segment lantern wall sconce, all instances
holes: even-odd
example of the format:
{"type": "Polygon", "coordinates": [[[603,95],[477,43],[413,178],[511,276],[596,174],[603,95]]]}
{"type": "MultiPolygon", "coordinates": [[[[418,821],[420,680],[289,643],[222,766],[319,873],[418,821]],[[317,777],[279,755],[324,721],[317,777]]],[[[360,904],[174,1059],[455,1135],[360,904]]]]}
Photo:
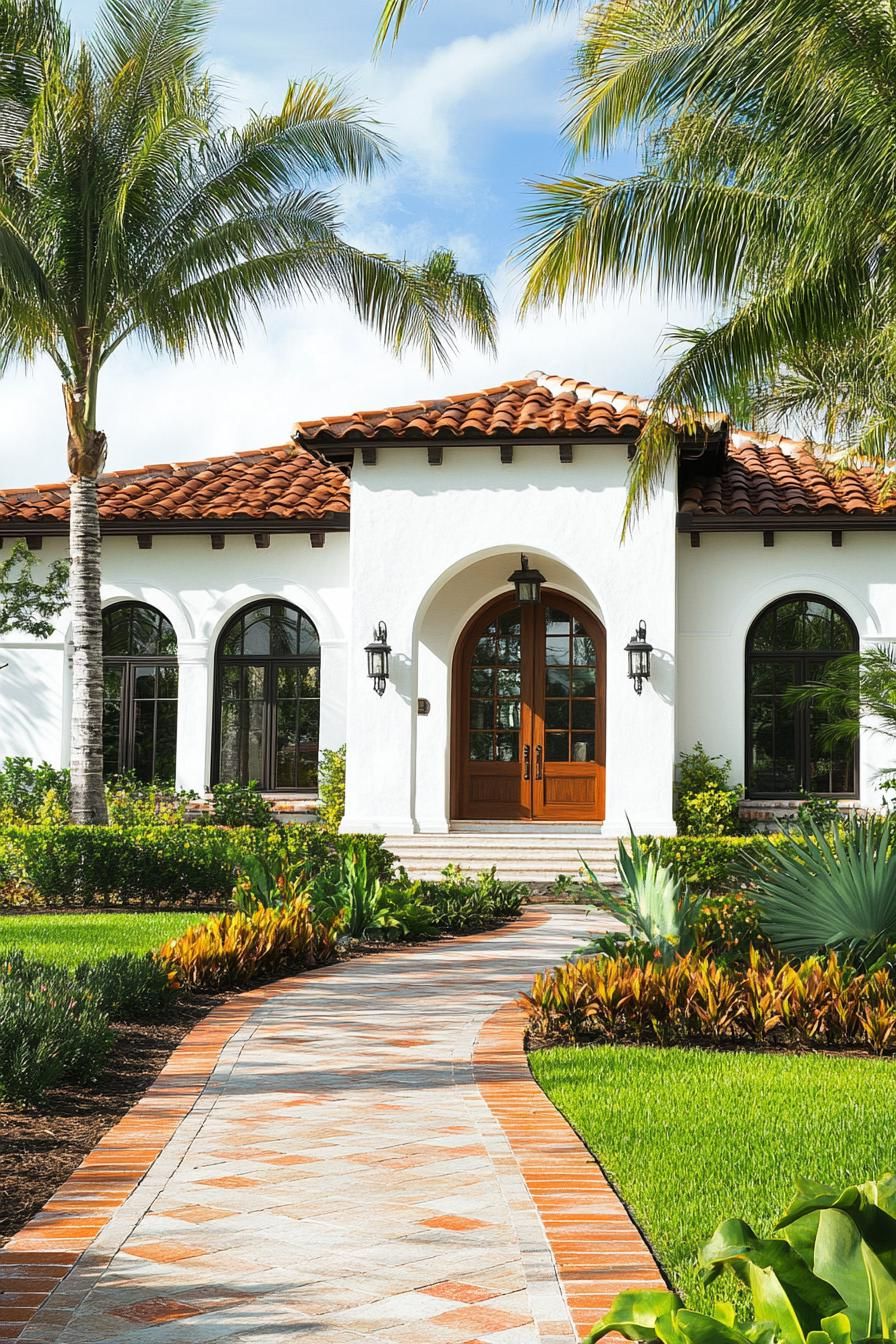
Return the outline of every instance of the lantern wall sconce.
{"type": "Polygon", "coordinates": [[[625,648],[628,658],[628,677],[633,681],[636,694],[641,695],[643,687],[643,682],[650,679],[651,671],[651,655],[654,647],[646,640],[646,622],[641,619],[631,639],[625,648]]]}
{"type": "Polygon", "coordinates": [[[368,676],[372,680],[375,693],[380,696],[384,694],[389,674],[389,658],[392,650],[388,642],[388,634],[385,622],[380,621],[374,629],[372,642],[365,646],[368,676]]]}
{"type": "Polygon", "coordinates": [[[539,602],[541,586],[545,581],[545,577],[539,570],[530,568],[528,555],[522,554],[520,558],[520,568],[508,577],[508,581],[515,586],[517,601],[521,604],[535,604],[539,602]]]}

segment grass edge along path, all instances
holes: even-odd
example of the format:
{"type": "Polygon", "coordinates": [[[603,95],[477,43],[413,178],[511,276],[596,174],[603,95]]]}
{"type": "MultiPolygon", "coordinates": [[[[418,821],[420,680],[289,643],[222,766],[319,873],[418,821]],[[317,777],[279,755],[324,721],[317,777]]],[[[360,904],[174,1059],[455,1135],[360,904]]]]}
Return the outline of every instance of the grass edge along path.
{"type": "Polygon", "coordinates": [[[0,915],[0,956],[20,948],[29,959],[73,967],[84,961],[97,961],[116,954],[134,953],[140,955],[153,951],[188,927],[209,917],[209,911],[146,913],[128,912],[111,912],[56,914],[0,915]]]}
{"type": "Polygon", "coordinates": [[[896,1168],[896,1064],[893,1060],[826,1055],[607,1045],[590,1047],[561,1047],[530,1053],[529,1061],[535,1079],[588,1146],[632,1212],[670,1280],[691,1309],[706,1309],[717,1299],[739,1300],[734,1278],[728,1275],[707,1288],[701,1282],[695,1255],[723,1218],[738,1216],[766,1235],[792,1196],[800,1175],[841,1187],[896,1168]]]}

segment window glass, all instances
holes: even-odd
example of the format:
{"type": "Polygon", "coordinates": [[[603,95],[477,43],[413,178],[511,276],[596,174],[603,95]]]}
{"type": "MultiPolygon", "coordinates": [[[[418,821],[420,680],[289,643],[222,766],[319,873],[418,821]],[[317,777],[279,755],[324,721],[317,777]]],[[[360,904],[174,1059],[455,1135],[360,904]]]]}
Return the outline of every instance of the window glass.
{"type": "Polygon", "coordinates": [[[222,781],[236,780],[245,783],[254,778],[264,790],[309,790],[317,786],[320,676],[320,644],[315,626],[305,614],[286,602],[264,601],[236,615],[222,633],[218,655],[220,696],[218,738],[218,776],[222,781]]]}
{"type": "Polygon", "coordinates": [[[762,612],[753,625],[747,644],[746,688],[747,694],[747,785],[750,796],[795,799],[806,793],[852,796],[856,787],[856,754],[853,744],[828,741],[823,715],[814,705],[791,701],[793,689],[817,680],[830,658],[858,649],[857,631],[847,616],[828,600],[811,594],[783,598],[762,612]]]}
{"type": "Polygon", "coordinates": [[[104,698],[103,754],[105,776],[131,772],[142,782],[173,782],[175,775],[176,755],[178,674],[176,634],[168,619],[154,608],[128,601],[106,608],[103,614],[104,698]]]}

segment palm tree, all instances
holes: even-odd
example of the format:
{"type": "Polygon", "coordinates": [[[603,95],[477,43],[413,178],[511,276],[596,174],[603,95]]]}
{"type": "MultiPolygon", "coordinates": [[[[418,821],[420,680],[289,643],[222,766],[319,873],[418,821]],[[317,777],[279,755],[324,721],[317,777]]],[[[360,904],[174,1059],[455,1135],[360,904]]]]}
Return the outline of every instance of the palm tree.
{"type": "MultiPolygon", "coordinates": [[[[671,333],[684,348],[662,383],[632,468],[630,506],[645,502],[676,450],[668,421],[681,420],[692,433],[714,408],[759,419],[788,417],[861,453],[889,456],[896,440],[896,114],[896,11],[876,0],[605,0],[585,13],[574,80],[568,133],[573,157],[583,164],[628,141],[640,150],[641,170],[619,181],[586,171],[538,184],[521,257],[529,271],[522,307],[586,300],[608,286],[649,282],[671,297],[696,294],[715,316],[706,329],[671,333]]],[[[396,32],[413,0],[387,0],[379,41],[396,32]]]]}
{"type": "Polygon", "coordinates": [[[315,78],[289,87],[279,111],[253,113],[239,130],[221,125],[221,91],[205,67],[203,45],[210,16],[209,0],[105,0],[92,41],[76,43],[52,0],[0,0],[0,355],[5,361],[50,356],[60,372],[68,431],[68,464],[72,474],[70,545],[73,630],[72,813],[77,823],[106,820],[102,772],[102,656],[97,486],[108,448],[99,420],[99,376],[116,349],[135,338],[155,352],[181,357],[205,347],[229,356],[239,347],[246,312],[259,314],[263,305],[329,292],[339,294],[395,349],[414,345],[429,362],[447,359],[456,328],[483,345],[492,344],[495,316],[488,288],[481,279],[457,272],[451,253],[435,253],[422,266],[362,252],[343,239],[335,199],[323,182],[366,178],[389,162],[392,152],[363,107],[353,103],[340,88],[315,78]]]}

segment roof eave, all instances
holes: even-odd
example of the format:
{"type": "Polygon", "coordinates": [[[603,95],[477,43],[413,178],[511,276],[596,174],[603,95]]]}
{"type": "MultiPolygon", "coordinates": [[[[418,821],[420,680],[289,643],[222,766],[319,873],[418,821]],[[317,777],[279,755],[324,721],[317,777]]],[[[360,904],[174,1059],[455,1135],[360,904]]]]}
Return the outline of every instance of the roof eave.
{"type": "MultiPolygon", "coordinates": [[[[346,532],[350,530],[350,516],[348,511],[327,514],[318,518],[285,518],[278,516],[215,518],[156,519],[150,518],[101,520],[101,534],[105,536],[166,535],[250,534],[262,532],[273,533],[346,532]]],[[[67,536],[69,532],[69,519],[37,520],[10,518],[0,520],[0,537],[55,536],[67,536]]]]}
{"type": "Polygon", "coordinates": [[[896,529],[896,510],[884,514],[864,513],[846,513],[831,511],[820,513],[779,512],[756,514],[714,514],[691,512],[678,512],[676,520],[677,530],[681,533],[710,532],[813,531],[872,531],[896,529]]]}

